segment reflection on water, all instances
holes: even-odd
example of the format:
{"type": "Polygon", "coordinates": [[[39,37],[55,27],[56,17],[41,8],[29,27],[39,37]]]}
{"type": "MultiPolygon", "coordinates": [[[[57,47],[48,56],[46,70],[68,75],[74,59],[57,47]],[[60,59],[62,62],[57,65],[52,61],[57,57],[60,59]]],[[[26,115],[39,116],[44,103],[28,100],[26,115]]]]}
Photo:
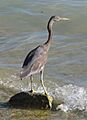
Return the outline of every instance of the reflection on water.
{"type": "MultiPolygon", "coordinates": [[[[54,0],[42,0],[44,1],[38,0],[37,1],[31,0],[14,0],[16,1],[8,0],[1,0],[0,3],[0,99],[1,103],[8,101],[11,96],[16,93],[22,91],[26,90],[26,91],[30,89],[30,83],[29,78],[25,78],[22,82],[16,75],[20,70],[24,59],[27,53],[33,48],[47,40],[47,34],[46,27],[47,21],[51,15],[58,15],[71,18],[69,22],[63,22],[55,23],[53,27],[54,34],[53,39],[52,45],[50,49],[49,54],[48,62],[45,68],[44,79],[45,85],[50,95],[54,95],[55,99],[62,99],[66,106],[68,105],[69,111],[72,107],[72,112],[66,113],[59,111],[55,112],[51,111],[28,110],[12,109],[8,109],[5,105],[4,108],[0,108],[0,119],[3,120],[7,119],[7,120],[11,119],[13,120],[17,119],[22,120],[22,118],[26,120],[26,119],[39,120],[49,119],[56,120],[60,119],[63,120],[82,120],[82,119],[86,120],[86,113],[87,97],[86,93],[87,93],[87,40],[87,0],[82,1],[78,0],[71,1],[65,0],[60,1],[54,0]],[[79,109],[73,112],[74,108],[79,109]],[[78,111],[80,110],[84,110],[86,112],[78,111]]],[[[34,76],[33,86],[37,92],[43,92],[43,89],[41,88],[38,75],[34,76]]]]}

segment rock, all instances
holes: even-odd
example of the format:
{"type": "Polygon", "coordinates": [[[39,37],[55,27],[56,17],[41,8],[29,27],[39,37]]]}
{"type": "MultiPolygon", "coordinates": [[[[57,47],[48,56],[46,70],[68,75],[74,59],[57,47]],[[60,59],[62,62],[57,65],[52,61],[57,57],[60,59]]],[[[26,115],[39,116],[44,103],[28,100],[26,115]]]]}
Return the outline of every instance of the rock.
{"type": "Polygon", "coordinates": [[[55,111],[59,111],[61,109],[58,109],[60,105],[61,106],[63,104],[64,104],[63,100],[59,99],[53,99],[52,103],[52,107],[51,110],[55,111]]]}
{"type": "Polygon", "coordinates": [[[28,108],[43,109],[51,109],[52,105],[53,98],[50,96],[49,96],[39,93],[24,92],[20,92],[20,93],[15,94],[17,95],[12,96],[8,102],[8,105],[9,103],[10,107],[17,108],[28,108]]]}

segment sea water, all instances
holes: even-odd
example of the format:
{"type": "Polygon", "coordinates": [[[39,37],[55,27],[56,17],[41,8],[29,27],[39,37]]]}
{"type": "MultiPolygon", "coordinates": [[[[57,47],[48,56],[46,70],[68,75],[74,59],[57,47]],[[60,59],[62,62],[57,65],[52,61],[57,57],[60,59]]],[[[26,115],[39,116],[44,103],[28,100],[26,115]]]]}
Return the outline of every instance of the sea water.
{"type": "MultiPolygon", "coordinates": [[[[0,3],[0,120],[17,120],[15,119],[22,120],[35,120],[46,120],[50,119],[55,120],[87,120],[87,114],[86,116],[87,108],[87,0],[82,0],[84,1],[78,0],[35,0],[1,0],[0,3]],[[68,17],[71,21],[63,21],[54,24],[53,29],[53,41],[50,50],[49,49],[48,61],[45,67],[44,74],[44,83],[49,95],[53,96],[55,100],[60,100],[64,103],[56,107],[56,112],[44,111],[30,110],[12,109],[12,110],[5,106],[3,109],[2,103],[8,101],[10,97],[18,92],[23,91],[30,91],[30,82],[29,78],[24,78],[22,82],[17,75],[20,71],[25,57],[30,50],[43,43],[47,40],[47,31],[46,27],[48,20],[52,15],[56,15],[64,17],[68,17]]],[[[40,84],[39,75],[34,75],[33,88],[38,92],[44,93],[40,84]]]]}

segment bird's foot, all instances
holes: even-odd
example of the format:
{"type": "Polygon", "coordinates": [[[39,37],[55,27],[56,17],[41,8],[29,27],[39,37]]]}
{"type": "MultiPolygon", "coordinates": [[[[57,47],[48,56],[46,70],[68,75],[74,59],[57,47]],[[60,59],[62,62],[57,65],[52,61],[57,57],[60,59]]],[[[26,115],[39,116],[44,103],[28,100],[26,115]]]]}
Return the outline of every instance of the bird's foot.
{"type": "Polygon", "coordinates": [[[32,89],[28,92],[33,93],[37,92],[36,91],[32,89]]]}
{"type": "Polygon", "coordinates": [[[47,96],[48,96],[48,93],[47,92],[43,93],[47,96]]]}

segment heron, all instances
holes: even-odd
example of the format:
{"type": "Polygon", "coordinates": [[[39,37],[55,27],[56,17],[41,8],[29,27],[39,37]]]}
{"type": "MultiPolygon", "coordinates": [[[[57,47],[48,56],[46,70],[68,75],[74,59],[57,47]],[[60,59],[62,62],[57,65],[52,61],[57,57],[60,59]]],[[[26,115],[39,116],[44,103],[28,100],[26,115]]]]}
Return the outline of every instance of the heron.
{"type": "Polygon", "coordinates": [[[47,63],[48,53],[51,43],[52,39],[52,27],[54,22],[56,21],[60,21],[65,20],[63,21],[69,20],[68,18],[57,16],[51,16],[48,22],[47,27],[48,33],[48,37],[47,41],[46,41],[41,45],[38,46],[29,52],[26,57],[23,63],[22,67],[22,71],[20,73],[20,77],[22,81],[22,77],[23,78],[27,76],[30,77],[31,83],[31,90],[29,91],[33,92],[32,86],[33,76],[35,74],[39,73],[40,75],[40,81],[43,88],[45,94],[47,95],[46,87],[44,86],[43,77],[44,68],[46,63],[47,63]]]}

